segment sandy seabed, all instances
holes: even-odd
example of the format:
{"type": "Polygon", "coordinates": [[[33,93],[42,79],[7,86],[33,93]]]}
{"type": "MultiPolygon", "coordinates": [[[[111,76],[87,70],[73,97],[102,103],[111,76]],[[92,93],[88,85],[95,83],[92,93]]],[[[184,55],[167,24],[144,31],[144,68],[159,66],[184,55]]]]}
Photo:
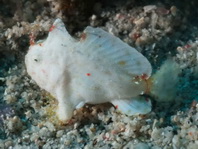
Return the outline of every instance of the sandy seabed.
{"type": "Polygon", "coordinates": [[[197,149],[198,143],[198,72],[198,48],[197,9],[198,3],[196,0],[188,1],[186,0],[175,2],[167,0],[166,2],[139,0],[119,0],[115,1],[111,0],[107,2],[102,0],[46,0],[20,0],[16,1],[12,0],[0,0],[0,117],[0,149],[28,149],[38,149],[42,148],[47,149],[63,149],[80,148],[91,149],[95,148],[102,149],[117,149],[121,148],[128,149],[197,149]],[[52,24],[56,18],[62,18],[68,30],[74,37],[79,38],[82,32],[86,26],[100,27],[114,35],[135,48],[149,59],[153,67],[153,77],[162,80],[156,87],[151,87],[151,92],[148,96],[152,101],[153,106],[152,110],[149,114],[129,117],[118,112],[111,104],[87,105],[80,109],[75,111],[72,119],[66,123],[60,122],[57,118],[54,111],[57,105],[57,101],[47,93],[39,88],[35,82],[29,77],[25,69],[24,58],[29,46],[29,36],[33,35],[37,40],[45,38],[52,24]]]}

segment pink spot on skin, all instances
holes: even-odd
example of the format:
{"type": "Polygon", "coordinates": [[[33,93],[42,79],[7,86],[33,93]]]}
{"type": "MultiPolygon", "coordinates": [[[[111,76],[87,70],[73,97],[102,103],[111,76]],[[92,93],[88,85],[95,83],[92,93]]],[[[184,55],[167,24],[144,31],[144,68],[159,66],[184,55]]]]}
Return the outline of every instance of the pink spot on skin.
{"type": "Polygon", "coordinates": [[[35,43],[35,37],[32,32],[29,36],[30,39],[29,43],[30,41],[30,46],[34,45],[35,43]]]}
{"type": "Polygon", "coordinates": [[[55,27],[53,24],[49,30],[49,32],[53,31],[55,27]]]}
{"type": "Polygon", "coordinates": [[[39,43],[39,46],[43,46],[42,43],[39,43]]]}
{"type": "Polygon", "coordinates": [[[148,79],[148,75],[146,74],[142,74],[141,77],[142,80],[144,80],[148,79]]]}
{"type": "Polygon", "coordinates": [[[41,71],[45,74],[46,72],[43,68],[41,71]]]}
{"type": "Polygon", "coordinates": [[[148,78],[149,78],[147,74],[143,74],[140,76],[136,76],[135,79],[141,81],[141,80],[145,81],[146,85],[146,89],[144,93],[146,93],[146,94],[150,92],[150,85],[149,87],[150,84],[148,78]]]}
{"type": "Polygon", "coordinates": [[[32,75],[35,75],[37,73],[33,72],[32,71],[32,75]]]}
{"type": "Polygon", "coordinates": [[[88,76],[91,76],[91,74],[89,73],[85,74],[88,76]]]}
{"type": "Polygon", "coordinates": [[[140,76],[136,76],[135,79],[139,79],[146,80],[148,79],[148,75],[147,74],[143,74],[140,76]]]}
{"type": "MultiPolygon", "coordinates": [[[[146,85],[146,90],[145,92],[147,95],[150,91],[149,85],[148,76],[147,74],[142,74],[141,79],[145,81],[146,85]]],[[[146,98],[146,100],[147,100],[147,99],[146,98]]]]}
{"type": "Polygon", "coordinates": [[[116,105],[115,108],[118,109],[118,105],[116,105]]]}
{"type": "Polygon", "coordinates": [[[86,33],[82,33],[81,36],[81,41],[84,41],[86,39],[87,35],[86,33]]]}

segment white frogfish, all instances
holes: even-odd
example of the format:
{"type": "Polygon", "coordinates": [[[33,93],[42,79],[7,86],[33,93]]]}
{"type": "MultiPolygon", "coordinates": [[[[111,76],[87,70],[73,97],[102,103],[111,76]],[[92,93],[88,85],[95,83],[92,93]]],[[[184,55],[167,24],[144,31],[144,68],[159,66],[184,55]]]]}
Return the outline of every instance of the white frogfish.
{"type": "Polygon", "coordinates": [[[82,34],[82,37],[78,40],[71,37],[65,28],[64,24],[61,19],[56,19],[50,30],[46,40],[38,41],[37,43],[30,45],[27,55],[25,57],[25,62],[28,73],[31,77],[39,86],[41,88],[47,91],[58,100],[57,116],[61,121],[65,121],[71,119],[74,110],[83,107],[85,103],[96,104],[108,102],[112,103],[120,112],[129,116],[141,114],[145,114],[151,111],[151,102],[140,96],[138,96],[146,92],[147,88],[147,80],[150,76],[152,71],[151,65],[147,59],[134,48],[129,46],[118,38],[99,28],[87,27],[82,34]]]}

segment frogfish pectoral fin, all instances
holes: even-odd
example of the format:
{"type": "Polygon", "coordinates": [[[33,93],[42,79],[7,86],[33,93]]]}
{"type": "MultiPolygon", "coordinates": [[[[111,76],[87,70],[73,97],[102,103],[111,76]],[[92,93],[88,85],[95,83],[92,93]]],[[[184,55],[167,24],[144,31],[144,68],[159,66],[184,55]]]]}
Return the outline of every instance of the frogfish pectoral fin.
{"type": "Polygon", "coordinates": [[[142,114],[146,114],[150,112],[152,107],[151,102],[150,100],[145,98],[146,97],[135,97],[137,98],[127,99],[122,99],[114,100],[111,102],[116,108],[117,109],[122,113],[127,115],[129,116],[142,114]]]}

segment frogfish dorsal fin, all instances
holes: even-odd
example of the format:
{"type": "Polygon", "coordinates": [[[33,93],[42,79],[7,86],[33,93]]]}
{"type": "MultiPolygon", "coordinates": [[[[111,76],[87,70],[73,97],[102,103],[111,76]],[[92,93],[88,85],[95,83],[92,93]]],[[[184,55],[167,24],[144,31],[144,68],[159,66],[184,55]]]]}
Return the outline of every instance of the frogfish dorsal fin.
{"type": "Polygon", "coordinates": [[[137,75],[139,76],[143,74],[147,75],[147,77],[150,77],[152,70],[150,62],[139,52],[134,48],[125,43],[118,38],[105,31],[104,30],[99,28],[94,28],[89,26],[84,30],[84,34],[80,42],[79,41],[79,46],[85,51],[82,51],[88,55],[89,55],[90,59],[92,59],[96,58],[96,57],[102,61],[106,61],[105,63],[110,66],[116,68],[114,69],[122,70],[126,72],[135,76],[137,75]]]}

